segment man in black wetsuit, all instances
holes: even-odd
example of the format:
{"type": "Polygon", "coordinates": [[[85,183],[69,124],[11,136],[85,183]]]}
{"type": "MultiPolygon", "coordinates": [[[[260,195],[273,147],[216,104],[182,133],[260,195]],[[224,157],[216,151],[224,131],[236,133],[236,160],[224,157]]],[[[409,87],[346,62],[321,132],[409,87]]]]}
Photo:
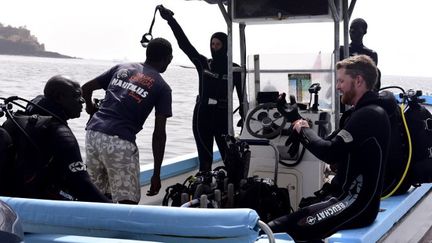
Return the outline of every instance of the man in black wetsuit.
{"type": "MultiPolygon", "coordinates": [[[[213,139],[217,144],[223,160],[226,155],[226,143],[223,136],[228,134],[228,130],[227,75],[228,68],[227,45],[227,34],[220,32],[214,33],[210,40],[210,46],[212,55],[212,59],[208,59],[197,51],[188,39],[180,26],[173,16],[173,12],[160,5],[159,8],[161,16],[167,21],[173,32],[178,42],[179,46],[195,66],[199,76],[199,93],[193,115],[193,132],[197,147],[200,164],[200,171],[205,172],[211,170],[213,159],[213,139]]],[[[239,72],[234,73],[233,82],[235,87],[241,104],[242,100],[241,81],[241,76],[239,72]]],[[[243,114],[241,106],[239,114],[243,114]]]]}
{"type": "Polygon", "coordinates": [[[357,55],[338,62],[336,66],[337,70],[337,89],[342,93],[342,103],[354,106],[341,117],[340,128],[324,139],[318,136],[309,126],[307,121],[300,119],[293,122],[293,128],[299,135],[301,143],[313,154],[318,158],[327,163],[335,163],[338,167],[338,171],[335,177],[340,183],[340,190],[333,192],[321,201],[302,208],[293,213],[271,221],[269,225],[274,232],[287,232],[297,241],[307,241],[321,239],[329,236],[339,230],[348,228],[361,227],[371,224],[375,219],[379,210],[384,168],[387,157],[390,137],[390,126],[389,119],[384,109],[378,106],[378,94],[371,91],[376,81],[377,72],[376,67],[372,59],[365,55],[357,55]]]}
{"type": "MultiPolygon", "coordinates": [[[[366,21],[361,18],[355,18],[351,23],[349,31],[351,42],[349,45],[349,56],[359,55],[363,54],[369,56],[375,63],[375,65],[378,65],[378,55],[375,51],[364,46],[363,42],[363,38],[367,31],[368,26],[366,21]]],[[[380,78],[381,74],[378,68],[378,72],[376,88],[378,90],[381,85],[380,78]]],[[[340,49],[340,59],[344,59],[344,50],[343,45],[340,49]]]]}
{"type": "Polygon", "coordinates": [[[3,125],[12,138],[16,154],[13,168],[10,174],[9,192],[7,196],[47,199],[60,199],[99,202],[110,202],[92,183],[82,160],[78,143],[72,131],[68,126],[67,119],[79,118],[84,101],[81,95],[81,89],[78,83],[65,76],[57,75],[48,80],[44,89],[44,95],[36,96],[26,108],[25,114],[15,114],[14,119],[21,126],[25,125],[25,130],[31,140],[28,140],[10,117],[3,125]],[[35,127],[31,129],[26,127],[35,127]]]}

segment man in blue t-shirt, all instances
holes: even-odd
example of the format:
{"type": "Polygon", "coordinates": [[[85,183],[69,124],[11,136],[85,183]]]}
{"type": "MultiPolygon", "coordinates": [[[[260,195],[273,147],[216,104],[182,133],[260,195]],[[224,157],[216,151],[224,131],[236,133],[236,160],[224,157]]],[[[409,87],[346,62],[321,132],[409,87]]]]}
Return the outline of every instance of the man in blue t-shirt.
{"type": "Polygon", "coordinates": [[[135,142],[137,133],[141,130],[144,123],[154,107],[155,111],[155,124],[152,143],[154,162],[154,171],[151,180],[151,187],[147,195],[156,195],[161,188],[160,175],[160,170],[164,154],[166,141],[166,119],[172,116],[172,105],[171,89],[161,76],[172,60],[172,48],[170,43],[162,38],[156,38],[149,43],[146,52],[146,61],[142,63],[132,63],[116,65],[101,75],[83,85],[83,97],[86,102],[86,110],[92,117],[86,126],[86,161],[89,173],[93,181],[103,193],[111,195],[113,202],[134,204],[138,204],[141,196],[139,178],[139,151],[135,142]],[[105,97],[98,110],[92,100],[93,90],[102,89],[106,90],[105,97]]]}

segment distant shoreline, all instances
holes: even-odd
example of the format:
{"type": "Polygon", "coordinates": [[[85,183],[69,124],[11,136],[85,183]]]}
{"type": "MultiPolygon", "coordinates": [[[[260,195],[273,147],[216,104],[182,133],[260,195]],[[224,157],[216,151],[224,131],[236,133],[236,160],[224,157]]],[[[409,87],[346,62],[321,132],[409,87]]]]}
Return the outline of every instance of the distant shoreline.
{"type": "Polygon", "coordinates": [[[65,55],[55,52],[34,49],[27,46],[20,43],[16,43],[9,41],[1,40],[0,38],[0,55],[9,55],[20,56],[41,57],[56,58],[60,58],[81,59],[79,58],[66,55],[65,55]]]}
{"type": "Polygon", "coordinates": [[[0,55],[8,55],[29,56],[38,57],[61,58],[66,58],[77,59],[77,58],[55,52],[47,51],[45,49],[45,44],[40,44],[35,36],[31,35],[30,31],[24,27],[17,28],[10,26],[5,26],[0,23],[0,55]]]}
{"type": "Polygon", "coordinates": [[[83,59],[83,58],[67,56],[68,55],[64,55],[57,53],[49,54],[49,51],[48,53],[38,54],[18,54],[4,53],[0,53],[0,55],[18,56],[30,57],[34,57],[51,58],[57,58],[74,59],[83,59]]]}

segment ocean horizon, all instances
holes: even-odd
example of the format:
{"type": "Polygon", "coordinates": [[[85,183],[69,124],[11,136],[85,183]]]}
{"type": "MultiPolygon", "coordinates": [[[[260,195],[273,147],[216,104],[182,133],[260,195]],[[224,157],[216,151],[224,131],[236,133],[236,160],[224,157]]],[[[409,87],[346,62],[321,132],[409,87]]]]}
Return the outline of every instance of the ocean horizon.
{"type": "MultiPolygon", "coordinates": [[[[38,95],[43,93],[43,88],[47,80],[51,77],[58,74],[67,75],[78,81],[81,85],[97,76],[123,60],[107,60],[70,59],[0,55],[0,97],[4,98],[15,95],[27,99],[31,99],[38,95]]],[[[196,148],[192,130],[192,115],[198,89],[198,78],[196,70],[191,65],[173,64],[162,75],[172,89],[173,105],[173,116],[167,120],[167,142],[164,160],[190,153],[196,153],[196,148]]],[[[432,95],[432,77],[417,77],[389,75],[382,75],[382,87],[398,85],[405,89],[422,90],[425,95],[432,95]]],[[[140,151],[140,164],[146,164],[153,163],[151,144],[154,122],[154,114],[152,113],[145,123],[142,130],[137,136],[137,145],[140,151]]],[[[89,118],[88,114],[83,110],[80,118],[69,120],[68,122],[78,140],[83,158],[85,161],[85,126],[89,118]]],[[[101,90],[94,93],[94,97],[102,99],[105,93],[101,90]]],[[[233,93],[234,109],[238,106],[237,94],[233,93]]],[[[237,112],[234,117],[234,125],[239,119],[237,112]]],[[[235,127],[236,135],[240,132],[239,128],[235,127]]],[[[1,124],[5,118],[1,117],[1,124]]]]}

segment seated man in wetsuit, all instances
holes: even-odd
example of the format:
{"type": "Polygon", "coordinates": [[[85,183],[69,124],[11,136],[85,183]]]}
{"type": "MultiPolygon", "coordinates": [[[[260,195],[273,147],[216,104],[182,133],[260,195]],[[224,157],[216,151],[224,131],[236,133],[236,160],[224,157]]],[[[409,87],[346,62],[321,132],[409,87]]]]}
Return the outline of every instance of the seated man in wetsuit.
{"type": "Polygon", "coordinates": [[[82,160],[78,143],[67,123],[68,119],[79,118],[84,101],[81,95],[81,89],[78,83],[65,76],[58,75],[49,79],[44,88],[44,95],[40,95],[33,99],[26,108],[25,113],[16,113],[3,124],[4,129],[10,134],[16,155],[15,160],[11,161],[8,188],[5,193],[8,196],[49,199],[75,200],[97,202],[110,202],[92,183],[82,160]]]}
{"type": "Polygon", "coordinates": [[[334,191],[320,201],[300,209],[292,214],[286,215],[269,222],[269,226],[275,232],[288,232],[296,241],[318,240],[329,236],[339,230],[367,226],[374,221],[379,211],[385,164],[387,159],[390,136],[390,124],[388,116],[384,109],[378,105],[379,101],[377,93],[372,91],[376,81],[377,71],[375,64],[371,58],[365,55],[358,55],[342,60],[336,64],[337,74],[337,83],[336,88],[342,93],[342,103],[353,106],[352,110],[345,112],[340,123],[340,128],[324,139],[318,136],[310,127],[306,120],[298,119],[293,122],[293,131],[297,134],[301,142],[311,153],[324,162],[338,165],[338,171],[335,177],[340,184],[339,190],[334,191]]]}
{"type": "MultiPolygon", "coordinates": [[[[378,55],[375,51],[364,46],[363,42],[363,38],[367,31],[368,26],[366,21],[361,18],[355,18],[351,23],[349,31],[351,42],[349,45],[349,56],[359,55],[363,54],[369,56],[375,63],[375,65],[378,65],[378,55]]],[[[376,82],[375,90],[379,90],[381,83],[380,79],[381,74],[378,68],[377,84],[376,82]]],[[[340,49],[340,59],[344,59],[344,48],[343,45],[340,49]]]]}

